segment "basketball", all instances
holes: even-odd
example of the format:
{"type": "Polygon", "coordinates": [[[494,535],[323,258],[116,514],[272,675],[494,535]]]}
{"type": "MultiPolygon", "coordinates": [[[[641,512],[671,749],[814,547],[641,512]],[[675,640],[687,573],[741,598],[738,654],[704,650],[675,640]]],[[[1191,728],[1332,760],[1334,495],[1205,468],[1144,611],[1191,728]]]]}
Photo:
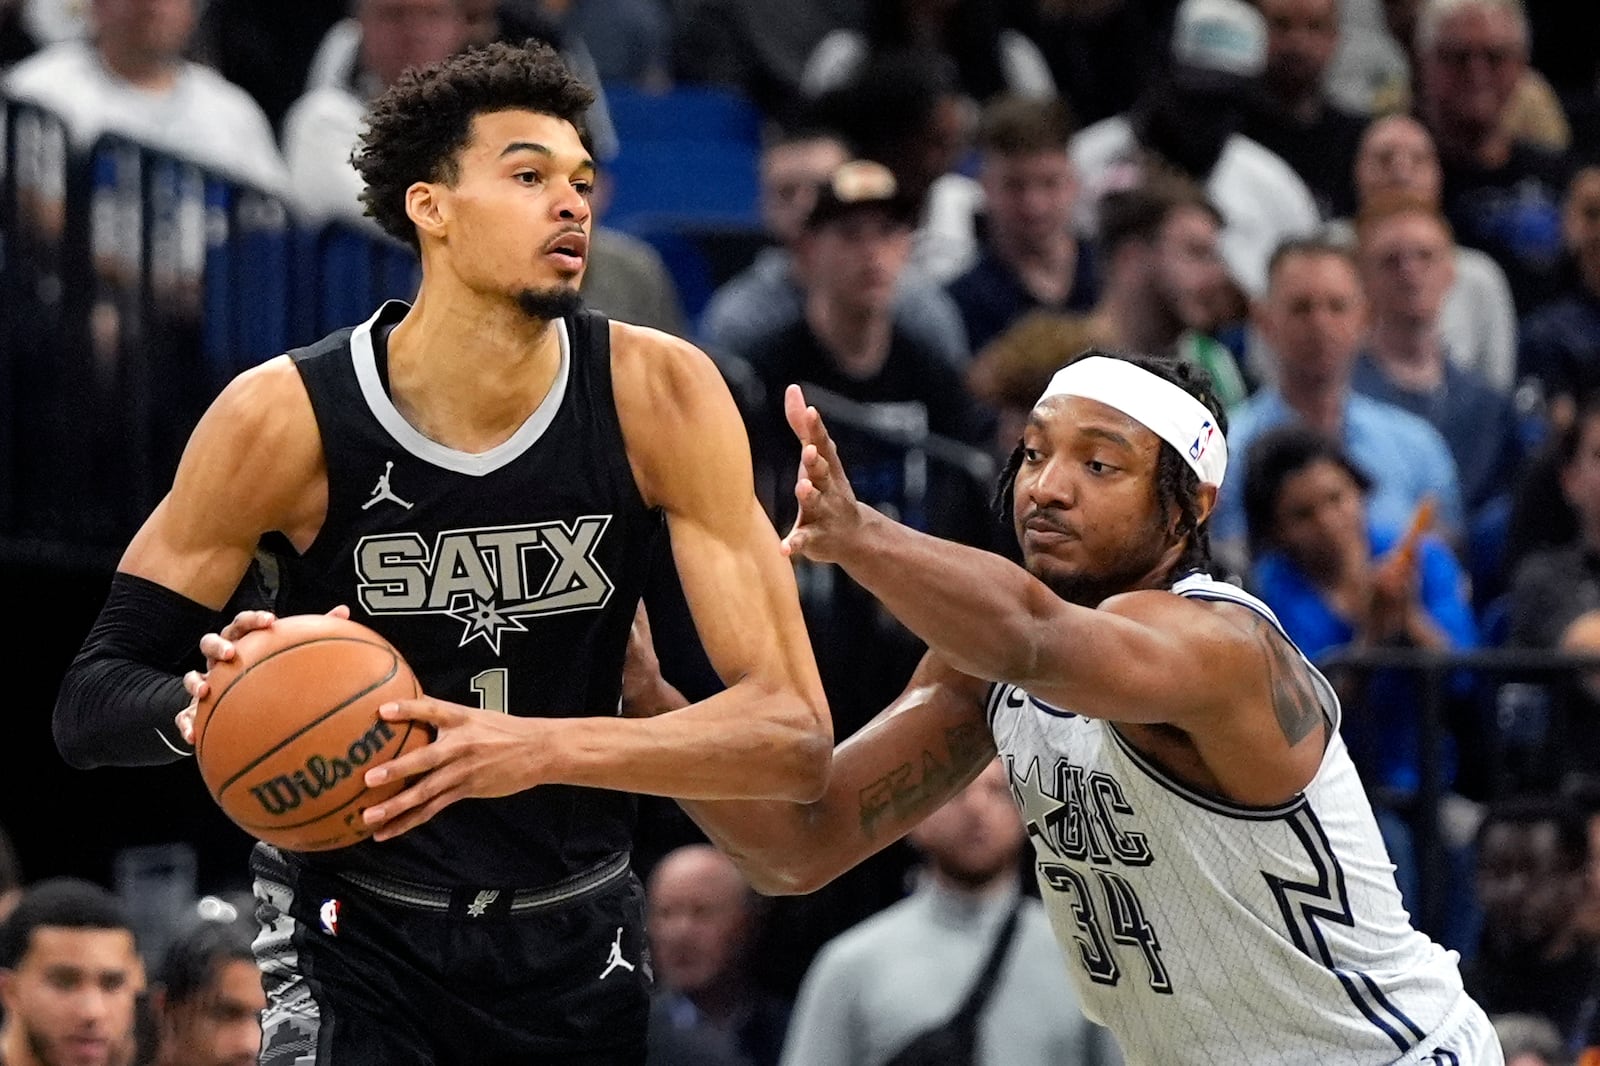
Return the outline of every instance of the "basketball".
{"type": "Polygon", "coordinates": [[[302,615],[279,618],[267,629],[252,631],[235,642],[235,659],[215,664],[208,677],[209,695],[198,705],[194,725],[195,755],[203,781],[215,801],[235,824],[259,840],[294,851],[322,851],[348,846],[370,835],[360,812],[405,787],[402,780],[369,790],[363,782],[364,769],[420,747],[431,739],[431,730],[414,722],[386,723],[376,711],[384,703],[421,695],[415,676],[398,651],[376,632],[356,622],[325,615],[302,615]]]}

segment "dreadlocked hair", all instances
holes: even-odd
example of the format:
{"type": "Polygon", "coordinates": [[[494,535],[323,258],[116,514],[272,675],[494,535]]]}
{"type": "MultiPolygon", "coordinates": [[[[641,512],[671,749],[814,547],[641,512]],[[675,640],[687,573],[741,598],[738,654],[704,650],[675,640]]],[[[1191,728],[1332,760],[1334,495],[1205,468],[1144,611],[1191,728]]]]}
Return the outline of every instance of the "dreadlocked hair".
{"type": "MultiPolygon", "coordinates": [[[[1185,548],[1176,565],[1176,573],[1181,574],[1210,569],[1211,559],[1208,521],[1198,519],[1200,478],[1171,444],[1163,440],[1158,455],[1155,483],[1158,507],[1164,516],[1175,507],[1179,515],[1173,531],[1175,537],[1186,538],[1185,548]]],[[[1091,347],[1077,354],[1069,363],[1095,355],[1125,361],[1181,388],[1200,402],[1212,415],[1218,431],[1226,439],[1228,427],[1226,412],[1216,395],[1210,376],[1200,365],[1175,357],[1108,351],[1091,347]]],[[[1012,528],[1015,480],[1023,461],[1023,445],[1019,440],[999,475],[992,504],[997,520],[1008,529],[1012,528]]]]}

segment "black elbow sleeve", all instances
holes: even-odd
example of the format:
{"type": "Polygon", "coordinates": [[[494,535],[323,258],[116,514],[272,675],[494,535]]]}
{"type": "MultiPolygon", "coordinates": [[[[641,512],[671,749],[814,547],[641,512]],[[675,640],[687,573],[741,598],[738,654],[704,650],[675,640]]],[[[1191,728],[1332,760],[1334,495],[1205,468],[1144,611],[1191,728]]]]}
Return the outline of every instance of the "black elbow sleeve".
{"type": "Polygon", "coordinates": [[[191,753],[175,727],[174,717],[189,702],[180,677],[185,670],[205,666],[198,650],[199,636],[218,627],[219,615],[210,608],[151,581],[120,572],[113,577],[105,604],[63,679],[54,709],[53,732],[58,751],[71,766],[84,768],[107,765],[135,766],[168,763],[191,753]]]}

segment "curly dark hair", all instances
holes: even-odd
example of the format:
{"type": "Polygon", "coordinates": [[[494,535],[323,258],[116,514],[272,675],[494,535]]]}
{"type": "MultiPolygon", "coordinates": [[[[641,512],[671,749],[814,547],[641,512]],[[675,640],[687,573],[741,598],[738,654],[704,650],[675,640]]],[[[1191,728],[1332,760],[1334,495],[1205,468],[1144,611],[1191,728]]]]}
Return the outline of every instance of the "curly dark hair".
{"type": "MultiPolygon", "coordinates": [[[[1185,548],[1175,567],[1175,576],[1208,569],[1211,561],[1208,522],[1198,519],[1199,477],[1172,445],[1163,440],[1159,451],[1155,479],[1158,506],[1163,514],[1176,505],[1180,518],[1174,531],[1177,537],[1187,537],[1185,548]]],[[[1226,439],[1228,424],[1225,408],[1215,394],[1210,376],[1202,367],[1181,358],[1132,353],[1123,353],[1090,348],[1078,354],[1071,362],[1094,355],[1125,361],[1177,386],[1196,398],[1214,417],[1218,431],[1226,439]]],[[[1014,487],[1023,459],[1023,446],[1019,440],[999,476],[993,504],[998,519],[1009,529],[1013,528],[1014,487]]]]}
{"type": "Polygon", "coordinates": [[[520,45],[498,42],[471,49],[428,67],[409,69],[371,104],[359,142],[350,159],[366,183],[361,198],[368,214],[389,234],[418,249],[420,240],[405,210],[405,190],[416,181],[451,183],[457,176],[458,153],[468,141],[474,116],[506,110],[529,110],[571,122],[587,144],[587,132],[581,120],[596,97],[568,68],[551,45],[531,39],[520,45]]]}

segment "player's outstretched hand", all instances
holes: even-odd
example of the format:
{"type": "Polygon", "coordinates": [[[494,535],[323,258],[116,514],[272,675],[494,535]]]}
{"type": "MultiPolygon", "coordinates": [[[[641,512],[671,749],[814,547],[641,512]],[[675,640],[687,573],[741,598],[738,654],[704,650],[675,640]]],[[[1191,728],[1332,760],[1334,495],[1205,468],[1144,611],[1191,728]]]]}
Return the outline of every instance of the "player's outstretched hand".
{"type": "Polygon", "coordinates": [[[801,388],[791,383],[785,393],[785,412],[788,423],[802,445],[802,450],[795,492],[799,510],[794,526],[782,543],[782,550],[789,556],[801,555],[819,562],[837,562],[848,551],[851,538],[862,524],[861,508],[847,479],[836,448],[817,410],[806,404],[801,388]]]}
{"type": "MultiPolygon", "coordinates": [[[[190,697],[190,702],[176,717],[176,725],[185,742],[194,745],[193,724],[199,701],[209,693],[207,675],[218,662],[230,661],[235,655],[234,643],[249,632],[267,628],[277,619],[271,611],[257,610],[240,611],[219,633],[207,633],[200,639],[200,649],[206,660],[206,672],[190,671],[183,676],[183,684],[190,697]]],[[[329,615],[347,619],[350,613],[348,606],[340,605],[327,612],[329,615]]]]}

